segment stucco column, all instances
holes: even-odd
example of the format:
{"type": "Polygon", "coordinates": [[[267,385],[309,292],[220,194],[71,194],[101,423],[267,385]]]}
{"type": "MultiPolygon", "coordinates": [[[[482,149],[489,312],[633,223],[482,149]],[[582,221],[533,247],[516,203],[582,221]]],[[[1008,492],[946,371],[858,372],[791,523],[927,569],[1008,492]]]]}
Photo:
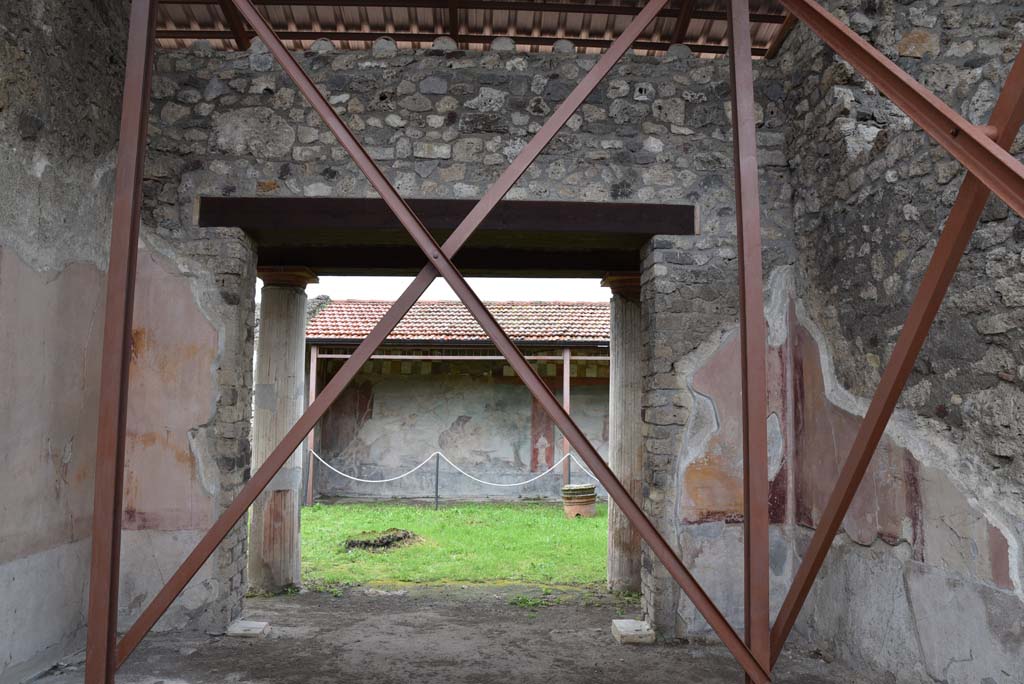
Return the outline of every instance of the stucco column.
{"type": "MultiPolygon", "coordinates": [[[[264,283],[261,293],[259,331],[257,343],[252,451],[252,472],[257,470],[300,416],[305,408],[304,385],[304,357],[306,314],[305,285],[317,279],[308,269],[259,270],[264,283]]],[[[259,592],[279,592],[289,586],[300,584],[300,553],[299,514],[301,502],[302,472],[300,449],[295,452],[252,506],[248,566],[250,588],[259,592]]]]}
{"type": "MultiPolygon", "coordinates": [[[[607,276],[602,283],[612,289],[611,307],[609,413],[609,466],[628,491],[635,502],[642,505],[643,452],[641,421],[641,392],[642,388],[640,280],[638,276],[607,276]]],[[[639,592],[641,585],[641,568],[640,537],[618,506],[609,501],[607,583],[611,591],[639,592]]]]}

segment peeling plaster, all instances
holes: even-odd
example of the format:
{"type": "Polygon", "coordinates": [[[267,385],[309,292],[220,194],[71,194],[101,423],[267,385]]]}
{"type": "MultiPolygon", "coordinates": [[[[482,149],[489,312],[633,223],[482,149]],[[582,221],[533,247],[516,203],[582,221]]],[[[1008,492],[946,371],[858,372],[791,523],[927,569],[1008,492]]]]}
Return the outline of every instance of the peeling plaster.
{"type": "MultiPolygon", "coordinates": [[[[682,483],[688,467],[705,454],[712,436],[719,431],[721,424],[714,401],[694,387],[695,376],[728,341],[738,334],[738,323],[720,329],[713,339],[703,343],[693,352],[674,364],[674,369],[693,399],[680,457],[676,460],[675,483],[682,483]]],[[[775,348],[780,347],[787,341],[789,334],[788,310],[795,289],[793,267],[788,265],[774,269],[770,275],[766,289],[765,315],[768,332],[768,346],[775,348]]],[[[781,470],[784,458],[785,439],[778,414],[773,413],[766,418],[769,441],[769,479],[773,480],[781,470]]],[[[675,514],[672,521],[676,538],[681,534],[684,516],[681,509],[684,498],[676,494],[673,501],[675,514]]],[[[670,491],[677,491],[674,485],[670,491]]]]}
{"type": "MultiPolygon", "coordinates": [[[[1024,518],[1024,503],[1000,491],[978,476],[976,464],[983,462],[980,454],[963,452],[958,446],[938,436],[945,431],[945,426],[937,421],[929,420],[902,409],[896,409],[886,428],[885,435],[904,448],[920,463],[937,469],[949,476],[949,480],[964,496],[972,507],[976,508],[985,516],[986,520],[1004,535],[1010,548],[1009,561],[1014,593],[1024,602],[1024,579],[1021,566],[1021,540],[1010,520],[1024,518]]],[[[830,347],[822,331],[811,318],[802,299],[794,293],[798,321],[811,335],[817,344],[826,396],[832,404],[854,415],[862,417],[866,414],[870,401],[851,393],[839,383],[836,375],[830,347]]]]}

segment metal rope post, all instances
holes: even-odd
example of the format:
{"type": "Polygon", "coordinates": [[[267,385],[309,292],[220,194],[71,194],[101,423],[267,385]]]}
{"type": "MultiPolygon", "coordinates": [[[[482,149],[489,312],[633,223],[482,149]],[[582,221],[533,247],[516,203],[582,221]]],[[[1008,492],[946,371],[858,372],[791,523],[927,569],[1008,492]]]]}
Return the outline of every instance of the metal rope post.
{"type": "Polygon", "coordinates": [[[439,509],[439,478],[440,460],[441,456],[440,452],[435,452],[435,491],[434,495],[435,503],[435,511],[439,509]]]}

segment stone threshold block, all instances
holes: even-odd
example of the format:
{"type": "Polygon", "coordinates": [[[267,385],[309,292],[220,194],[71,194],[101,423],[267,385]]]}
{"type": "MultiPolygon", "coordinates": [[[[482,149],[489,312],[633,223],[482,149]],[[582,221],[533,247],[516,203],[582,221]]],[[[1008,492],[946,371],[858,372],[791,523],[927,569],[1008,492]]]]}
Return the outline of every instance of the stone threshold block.
{"type": "Polygon", "coordinates": [[[632,644],[653,644],[656,640],[655,632],[647,622],[638,620],[628,619],[618,619],[612,621],[612,634],[617,643],[625,645],[632,644]]]}
{"type": "Polygon", "coordinates": [[[268,635],[270,631],[270,626],[268,622],[247,620],[236,620],[229,625],[226,631],[226,635],[230,637],[251,638],[262,638],[268,635]]]}

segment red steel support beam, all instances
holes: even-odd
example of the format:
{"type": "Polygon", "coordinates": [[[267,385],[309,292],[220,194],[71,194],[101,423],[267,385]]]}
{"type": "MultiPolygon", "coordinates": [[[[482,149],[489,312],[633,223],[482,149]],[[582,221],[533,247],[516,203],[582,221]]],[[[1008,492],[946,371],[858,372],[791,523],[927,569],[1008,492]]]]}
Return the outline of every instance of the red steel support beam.
{"type": "MultiPolygon", "coordinates": [[[[571,407],[571,379],[570,374],[571,360],[571,350],[564,347],[562,355],[562,388],[563,398],[562,405],[566,413],[570,415],[571,407]]],[[[563,465],[563,484],[570,484],[571,478],[571,459],[566,459],[563,465]]],[[[562,455],[569,453],[571,449],[571,445],[568,438],[563,433],[563,442],[562,455]]]]}
{"type": "Polygon", "coordinates": [[[459,7],[459,0],[448,0],[448,22],[449,34],[457,43],[459,40],[459,17],[458,13],[459,7]]]}
{"type": "MultiPolygon", "coordinates": [[[[572,14],[588,14],[600,16],[636,16],[643,8],[637,5],[552,2],[544,2],[533,0],[460,0],[459,5],[461,9],[504,11],[545,12],[572,14]]],[[[370,2],[363,0],[254,0],[254,5],[287,7],[291,6],[402,8],[444,9],[448,7],[447,0],[374,0],[370,2]]],[[[758,23],[781,24],[786,20],[786,14],[775,12],[751,12],[751,22],[758,23]]],[[[712,9],[694,9],[691,16],[695,19],[725,21],[726,12],[712,9]]],[[[208,5],[207,0],[161,0],[162,5],[208,5]]],[[[660,11],[657,18],[677,18],[678,10],[673,8],[660,11]]]]}
{"type": "Polygon", "coordinates": [[[1000,146],[943,102],[835,17],[813,0],[781,0],[782,4],[821,37],[823,41],[898,106],[928,134],[1019,215],[1024,216],[1024,166],[1000,146]]]}
{"type": "MultiPolygon", "coordinates": [[[[310,430],[308,437],[308,449],[309,453],[306,495],[306,506],[312,506],[314,502],[314,480],[316,464],[316,460],[312,453],[316,449],[315,440],[315,430],[310,430]]],[[[310,349],[309,377],[308,400],[307,408],[313,404],[317,395],[317,388],[319,349],[319,345],[313,344],[310,349]]]]}
{"type": "Polygon", "coordinates": [[[770,671],[769,558],[769,493],[767,447],[766,326],[764,316],[761,230],[757,156],[756,121],[751,50],[751,31],[746,0],[728,0],[733,135],[739,282],[743,453],[745,643],[765,670],[770,671]]]}
{"type": "Polygon", "coordinates": [[[248,0],[232,0],[354,160],[364,174],[428,256],[429,263],[359,347],[267,459],[125,635],[118,649],[119,662],[123,662],[216,548],[358,370],[440,272],[451,285],[526,384],[635,525],[656,554],[755,682],[769,682],[768,676],[642,511],[634,502],[540,378],[533,371],[449,260],[488,214],[668,0],[652,0],[587,75],[454,232],[443,247],[438,246],[277,37],[248,0]]]}
{"type": "Polygon", "coordinates": [[[671,41],[674,44],[679,44],[684,41],[689,25],[693,18],[696,7],[696,0],[681,0],[678,16],[674,28],[671,41]]]}
{"type": "Polygon", "coordinates": [[[219,0],[219,4],[225,17],[226,23],[230,29],[235,41],[237,49],[242,50],[247,50],[250,46],[250,39],[244,23],[236,8],[232,5],[230,0],[219,0]]]}
{"type": "MultiPolygon", "coordinates": [[[[558,427],[611,497],[637,529],[639,533],[733,655],[753,682],[770,682],[767,671],[750,653],[726,619],[695,580],[669,545],[631,497],[590,442],[560,404],[545,382],[539,377],[445,253],[411,211],[347,129],[336,113],[332,111],[323,118],[361,169],[365,162],[374,168],[365,171],[372,185],[395,212],[400,221],[436,270],[445,280],[548,415],[558,427]]],[[[326,101],[309,78],[302,75],[293,78],[298,88],[320,114],[318,103],[326,101]]],[[[289,63],[285,62],[285,68],[290,74],[289,63]]],[[[656,0],[647,7],[661,4],[656,0]]]]}
{"type": "Polygon", "coordinates": [[[85,677],[86,684],[112,684],[116,667],[116,653],[124,456],[135,279],[142,196],[142,185],[157,9],[157,0],[134,0],[131,6],[115,187],[111,242],[108,267],[100,384],[98,430],[96,455],[85,677]]]}
{"type": "Polygon", "coordinates": [[[797,18],[792,14],[788,14],[775,36],[770,42],[764,55],[766,59],[773,59],[778,53],[789,34],[795,27],[798,22],[797,18]]]}
{"type": "MultiPolygon", "coordinates": [[[[837,482],[772,629],[772,661],[777,659],[829,550],[890,418],[949,286],[990,195],[989,189],[976,176],[967,173],[893,351],[837,482]]],[[[1024,120],[1024,48],[1018,55],[994,109],[989,123],[998,131],[995,143],[1002,149],[1009,149],[1024,120]]]]}
{"type": "Polygon", "coordinates": [[[771,679],[644,513],[631,498],[607,465],[481,302],[449,259],[457,251],[450,246],[467,238],[584,99],[668,0],[650,1],[598,64],[591,70],[531,142],[450,237],[443,248],[436,243],[295,60],[249,0],[232,0],[373,186],[426,255],[429,264],[401,298],[393,306],[322,393],[271,454],[125,635],[117,653],[122,663],[185,586],[276,473],[337,396],[358,369],[436,276],[442,275],[526,385],[658,557],[753,681],[761,683],[771,679]],[[536,149],[525,152],[537,141],[536,149]]]}

